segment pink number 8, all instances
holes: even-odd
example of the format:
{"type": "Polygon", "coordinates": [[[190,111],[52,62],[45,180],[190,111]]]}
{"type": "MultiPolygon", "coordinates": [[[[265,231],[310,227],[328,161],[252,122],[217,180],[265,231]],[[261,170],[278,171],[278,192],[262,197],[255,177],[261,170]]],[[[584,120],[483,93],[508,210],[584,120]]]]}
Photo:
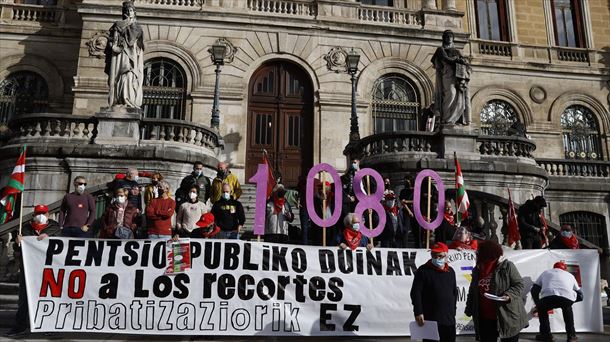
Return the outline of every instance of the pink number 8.
{"type": "Polygon", "coordinates": [[[362,234],[370,238],[378,236],[384,229],[386,221],[386,214],[381,202],[384,191],[384,184],[381,174],[370,168],[365,168],[358,171],[354,177],[353,184],[354,193],[359,202],[356,207],[355,212],[356,215],[361,218],[361,222],[364,223],[363,214],[367,208],[371,208],[378,214],[379,218],[378,224],[373,230],[365,229],[361,230],[362,234]],[[377,186],[375,192],[370,195],[364,193],[360,185],[363,177],[368,175],[373,177],[377,186]]]}

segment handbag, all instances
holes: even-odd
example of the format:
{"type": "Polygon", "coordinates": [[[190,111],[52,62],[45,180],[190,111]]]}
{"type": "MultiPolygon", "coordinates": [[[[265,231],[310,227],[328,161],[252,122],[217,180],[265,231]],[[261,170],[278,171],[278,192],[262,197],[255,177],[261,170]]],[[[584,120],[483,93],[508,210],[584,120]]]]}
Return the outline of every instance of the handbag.
{"type": "Polygon", "coordinates": [[[122,226],[118,226],[115,230],[114,235],[116,238],[121,239],[132,239],[133,237],[133,231],[127,227],[122,226]]]}

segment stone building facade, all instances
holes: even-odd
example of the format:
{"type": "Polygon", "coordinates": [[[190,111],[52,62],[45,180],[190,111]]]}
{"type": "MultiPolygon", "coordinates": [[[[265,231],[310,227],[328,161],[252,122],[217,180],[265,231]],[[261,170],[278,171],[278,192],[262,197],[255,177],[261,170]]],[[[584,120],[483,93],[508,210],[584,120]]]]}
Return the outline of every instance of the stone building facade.
{"type": "MultiPolygon", "coordinates": [[[[610,225],[610,27],[610,5],[607,0],[360,0],[135,0],[138,20],[145,32],[145,118],[131,122],[137,128],[120,144],[104,138],[97,128],[100,108],[107,106],[107,78],[104,72],[104,50],[109,27],[121,16],[121,0],[2,0],[0,19],[0,81],[25,79],[45,84],[47,91],[38,95],[43,109],[5,110],[0,165],[4,179],[12,167],[17,145],[28,142],[32,152],[28,167],[32,175],[26,187],[37,190],[26,198],[26,205],[58,199],[69,187],[71,176],[87,172],[95,185],[129,165],[164,172],[174,184],[189,170],[191,161],[204,158],[210,176],[217,161],[228,161],[242,183],[255,173],[263,148],[269,152],[273,166],[281,171],[287,184],[294,186],[299,176],[314,164],[327,163],[342,172],[347,164],[343,152],[350,136],[351,86],[345,60],[352,50],[359,55],[356,101],[364,163],[376,168],[399,186],[403,176],[427,167],[436,169],[450,185],[453,171],[452,143],[473,147],[461,157],[468,190],[506,199],[505,187],[510,187],[517,204],[542,193],[549,201],[547,216],[554,222],[572,222],[582,226],[583,234],[608,252],[608,229],[610,225]],[[430,60],[446,29],[454,31],[456,43],[473,67],[470,85],[472,124],[467,133],[453,140],[425,132],[426,113],[434,101],[435,71],[430,60]],[[221,38],[228,47],[220,75],[220,130],[209,129],[215,88],[215,67],[210,58],[210,47],[221,38]],[[525,127],[527,138],[507,137],[507,128],[517,122],[525,127]]],[[[499,206],[483,209],[478,215],[495,231],[501,223],[499,206]]],[[[16,100],[3,92],[2,105],[16,100]]]]}

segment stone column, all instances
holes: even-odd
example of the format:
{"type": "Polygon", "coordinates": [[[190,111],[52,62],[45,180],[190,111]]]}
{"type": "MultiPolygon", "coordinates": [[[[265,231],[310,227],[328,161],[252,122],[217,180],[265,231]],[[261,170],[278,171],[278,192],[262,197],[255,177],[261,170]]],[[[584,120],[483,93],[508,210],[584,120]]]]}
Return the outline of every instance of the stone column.
{"type": "Polygon", "coordinates": [[[443,10],[457,11],[456,10],[456,4],[455,0],[444,0],[443,5],[443,10]]]}
{"type": "Polygon", "coordinates": [[[423,10],[432,9],[437,9],[436,4],[436,0],[422,0],[422,8],[423,10]]]}

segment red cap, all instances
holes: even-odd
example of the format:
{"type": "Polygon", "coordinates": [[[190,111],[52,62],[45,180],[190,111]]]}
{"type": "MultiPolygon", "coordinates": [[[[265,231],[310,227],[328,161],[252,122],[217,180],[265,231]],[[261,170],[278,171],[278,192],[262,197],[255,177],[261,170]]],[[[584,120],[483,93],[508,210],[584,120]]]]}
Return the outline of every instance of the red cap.
{"type": "Polygon", "coordinates": [[[35,214],[41,214],[48,213],[48,206],[40,204],[35,206],[34,211],[35,214]]]}
{"type": "Polygon", "coordinates": [[[435,253],[447,253],[448,251],[448,246],[445,244],[441,242],[437,242],[432,246],[431,251],[435,253]]]}
{"type": "Polygon", "coordinates": [[[116,180],[124,179],[126,176],[126,175],[122,173],[120,174],[116,174],[115,177],[116,180]]]}
{"type": "Polygon", "coordinates": [[[563,261],[559,261],[559,262],[554,263],[553,268],[563,269],[561,270],[567,271],[567,266],[565,262],[563,261]]]}
{"type": "Polygon", "coordinates": [[[206,227],[213,223],[215,219],[213,214],[208,212],[208,213],[203,214],[198,222],[196,222],[196,225],[199,227],[206,227]]]}

